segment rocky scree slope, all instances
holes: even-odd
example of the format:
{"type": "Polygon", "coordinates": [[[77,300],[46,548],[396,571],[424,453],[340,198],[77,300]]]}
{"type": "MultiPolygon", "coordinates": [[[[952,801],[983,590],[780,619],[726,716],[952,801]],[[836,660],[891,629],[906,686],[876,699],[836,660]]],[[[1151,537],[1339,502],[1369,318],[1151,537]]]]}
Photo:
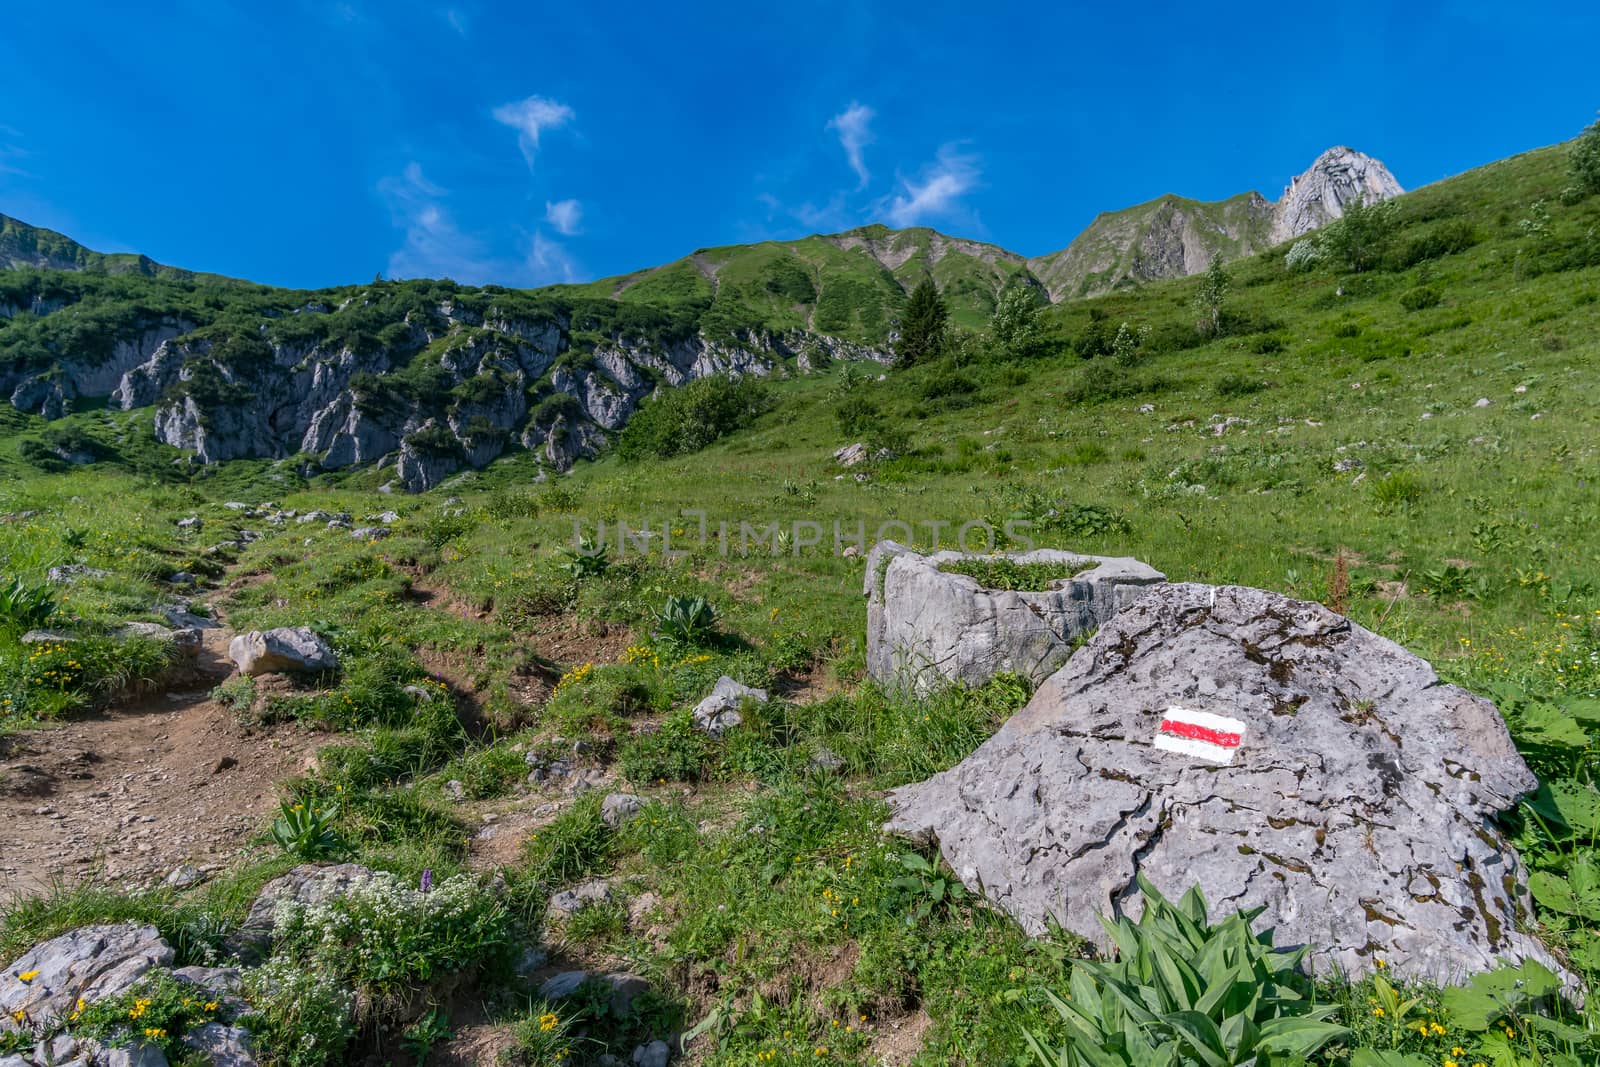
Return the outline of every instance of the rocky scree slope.
{"type": "Polygon", "coordinates": [[[1342,218],[1345,206],[1359,199],[1371,204],[1400,195],[1404,190],[1381,162],[1349,147],[1337,146],[1326,150],[1306,171],[1293,178],[1275,203],[1252,191],[1219,202],[1204,202],[1169,194],[1123,210],[1103,213],[1063,251],[1028,261],[1028,267],[1055,300],[1089,296],[1158,279],[1188,276],[1205,270],[1216,255],[1227,261],[1251,255],[1342,218]]]}

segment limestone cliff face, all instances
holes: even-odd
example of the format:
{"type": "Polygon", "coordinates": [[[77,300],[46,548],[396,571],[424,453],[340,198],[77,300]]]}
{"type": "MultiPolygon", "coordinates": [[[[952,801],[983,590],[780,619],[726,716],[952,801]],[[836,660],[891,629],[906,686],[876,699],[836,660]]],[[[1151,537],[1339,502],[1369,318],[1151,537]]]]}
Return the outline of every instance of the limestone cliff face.
{"type": "Polygon", "coordinates": [[[1347,146],[1337,146],[1324,152],[1306,172],[1292,179],[1275,207],[1271,239],[1272,245],[1289,240],[1341,218],[1347,205],[1358,200],[1371,204],[1400,195],[1405,191],[1381,162],[1347,146]]]}
{"type": "Polygon", "coordinates": [[[1181,277],[1201,272],[1219,255],[1224,261],[1254,254],[1337,220],[1356,198],[1372,203],[1400,195],[1404,190],[1380,161],[1343,145],[1326,150],[1307,170],[1291,180],[1278,202],[1269,202],[1256,191],[1212,203],[1169,195],[1120,211],[1103,213],[1063,251],[1028,261],[1028,267],[1045,286],[1053,301],[1088,296],[1164,278],[1181,277]]]}
{"type": "Polygon", "coordinates": [[[228,355],[210,335],[178,335],[169,327],[143,334],[144,361],[124,366],[109,399],[124,410],[154,405],[156,437],[210,465],[240,458],[304,457],[327,469],[392,464],[399,489],[425,491],[459,470],[486,466],[513,444],[537,453],[557,471],[596,454],[655,390],[713,375],[767,375],[804,345],[831,358],[889,358],[817,335],[785,337],[752,336],[735,343],[695,335],[662,344],[620,337],[588,351],[573,350],[570,319],[562,314],[540,321],[462,315],[442,304],[431,328],[417,328],[391,345],[359,350],[278,343],[264,344],[259,358],[243,361],[228,355]],[[396,374],[422,372],[430,387],[419,393],[389,386],[396,374]]]}

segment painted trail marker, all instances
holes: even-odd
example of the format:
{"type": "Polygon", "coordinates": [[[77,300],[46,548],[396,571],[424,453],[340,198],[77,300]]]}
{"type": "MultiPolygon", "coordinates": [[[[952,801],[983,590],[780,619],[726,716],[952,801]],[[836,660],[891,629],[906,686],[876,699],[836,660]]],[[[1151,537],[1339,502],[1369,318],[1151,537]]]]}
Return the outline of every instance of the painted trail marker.
{"type": "Polygon", "coordinates": [[[1157,749],[1193,757],[1224,765],[1229,764],[1242,743],[1247,727],[1241,720],[1173,705],[1163,713],[1153,744],[1157,749]]]}

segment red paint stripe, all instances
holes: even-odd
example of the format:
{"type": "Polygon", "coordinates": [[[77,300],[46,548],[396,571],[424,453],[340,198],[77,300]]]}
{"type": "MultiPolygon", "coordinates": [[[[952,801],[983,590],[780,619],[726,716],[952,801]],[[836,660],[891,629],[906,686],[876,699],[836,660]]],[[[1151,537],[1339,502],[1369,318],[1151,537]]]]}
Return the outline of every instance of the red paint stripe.
{"type": "Polygon", "coordinates": [[[1227,748],[1238,747],[1241,742],[1241,735],[1237,733],[1229,733],[1210,729],[1193,723],[1164,719],[1160,725],[1160,731],[1189,739],[1196,740],[1227,748]]]}

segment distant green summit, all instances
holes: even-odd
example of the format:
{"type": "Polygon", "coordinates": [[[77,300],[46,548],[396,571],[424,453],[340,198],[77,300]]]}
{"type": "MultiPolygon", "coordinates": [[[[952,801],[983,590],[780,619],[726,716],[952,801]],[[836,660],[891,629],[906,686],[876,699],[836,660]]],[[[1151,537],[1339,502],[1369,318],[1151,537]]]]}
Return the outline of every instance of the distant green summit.
{"type": "Polygon", "coordinates": [[[149,277],[188,279],[197,276],[193,272],[160,264],[141,254],[96,252],[55,231],[32,226],[0,213],[0,270],[24,268],[76,271],[96,271],[111,274],[137,274],[149,277]]]}

